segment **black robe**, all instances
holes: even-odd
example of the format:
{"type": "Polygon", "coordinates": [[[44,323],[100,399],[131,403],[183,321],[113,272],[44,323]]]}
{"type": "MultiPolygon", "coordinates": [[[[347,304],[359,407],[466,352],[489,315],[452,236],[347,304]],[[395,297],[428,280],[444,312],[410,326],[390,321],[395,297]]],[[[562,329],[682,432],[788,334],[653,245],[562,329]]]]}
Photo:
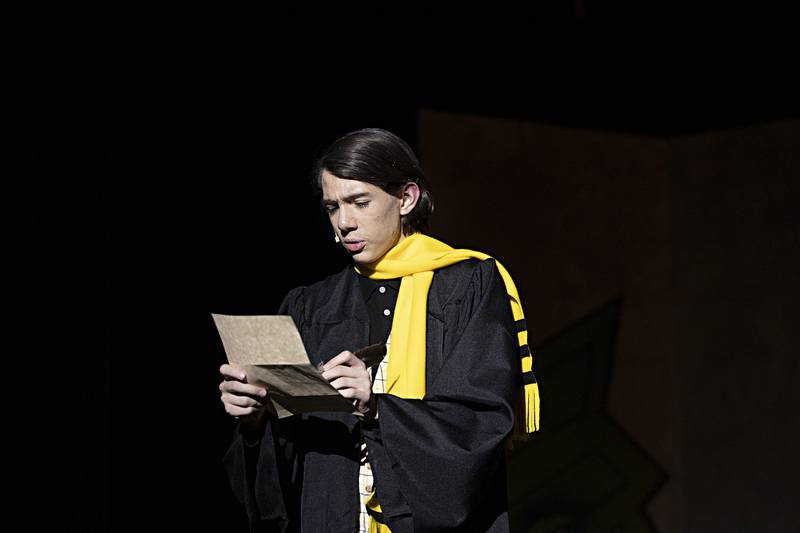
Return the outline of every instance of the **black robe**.
{"type": "MultiPolygon", "coordinates": [[[[360,505],[358,491],[359,450],[362,431],[368,447],[378,497],[386,520],[393,533],[416,531],[508,531],[504,440],[513,427],[513,399],[521,361],[516,329],[505,287],[494,260],[469,259],[435,271],[429,292],[426,346],[426,395],[422,400],[406,399],[387,394],[377,394],[378,421],[363,423],[348,413],[309,413],[269,422],[262,436],[252,441],[238,426],[224,460],[234,494],[246,509],[253,531],[357,532],[360,505]]],[[[277,313],[292,315],[313,364],[328,359],[342,351],[359,349],[369,343],[369,318],[354,268],[349,267],[313,285],[290,290],[277,313]]]]}

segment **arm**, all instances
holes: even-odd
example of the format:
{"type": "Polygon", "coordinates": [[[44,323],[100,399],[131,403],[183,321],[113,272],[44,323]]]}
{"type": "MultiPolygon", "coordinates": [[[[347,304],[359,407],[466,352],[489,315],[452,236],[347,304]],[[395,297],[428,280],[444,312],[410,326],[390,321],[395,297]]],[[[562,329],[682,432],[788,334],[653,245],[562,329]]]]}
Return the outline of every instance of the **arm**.
{"type": "Polygon", "coordinates": [[[376,394],[380,421],[364,432],[377,463],[373,465],[378,487],[378,496],[387,511],[404,512],[403,502],[412,516],[414,528],[423,530],[456,529],[463,527],[480,530],[486,521],[490,524],[505,508],[504,440],[513,427],[513,398],[519,360],[517,335],[505,286],[493,260],[486,260],[477,265],[461,306],[471,314],[458,331],[448,332],[459,339],[434,380],[426,385],[427,395],[421,400],[405,399],[386,394],[376,394]],[[387,494],[386,487],[397,489],[391,494],[387,494]]]}
{"type": "MultiPolygon", "coordinates": [[[[244,508],[254,531],[289,531],[299,526],[298,518],[300,484],[302,480],[302,456],[297,453],[296,438],[299,433],[299,421],[292,417],[280,420],[274,418],[260,405],[267,397],[259,394],[262,389],[247,385],[235,367],[223,365],[221,372],[230,374],[220,386],[227,412],[238,419],[232,440],[224,457],[223,462],[233,493],[244,508]]],[[[303,287],[298,287],[287,294],[279,308],[278,313],[292,316],[299,329],[302,325],[303,315],[303,287]]]]}

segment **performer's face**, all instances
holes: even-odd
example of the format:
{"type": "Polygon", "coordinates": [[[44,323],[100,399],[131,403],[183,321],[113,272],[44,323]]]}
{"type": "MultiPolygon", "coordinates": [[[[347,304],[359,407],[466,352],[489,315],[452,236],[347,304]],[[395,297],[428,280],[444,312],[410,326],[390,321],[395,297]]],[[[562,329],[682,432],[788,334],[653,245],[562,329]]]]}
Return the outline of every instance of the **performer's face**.
{"type": "Polygon", "coordinates": [[[374,262],[405,237],[401,230],[401,216],[410,212],[416,204],[419,196],[419,187],[414,183],[408,183],[403,190],[402,196],[396,197],[386,192],[379,187],[367,182],[339,178],[324,170],[321,176],[321,182],[323,195],[322,202],[327,212],[334,231],[342,244],[356,263],[365,264],[374,262]]]}

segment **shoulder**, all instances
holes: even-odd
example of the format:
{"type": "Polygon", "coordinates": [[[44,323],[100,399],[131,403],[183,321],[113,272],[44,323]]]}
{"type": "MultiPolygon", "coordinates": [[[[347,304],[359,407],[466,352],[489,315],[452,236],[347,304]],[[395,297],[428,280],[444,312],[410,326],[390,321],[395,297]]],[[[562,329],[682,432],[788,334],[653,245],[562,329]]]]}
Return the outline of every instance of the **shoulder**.
{"type": "Polygon", "coordinates": [[[353,269],[352,265],[347,265],[339,271],[329,275],[322,279],[309,285],[297,288],[302,290],[306,298],[319,299],[325,299],[330,297],[343,289],[345,285],[349,285],[352,281],[353,275],[353,269]]]}
{"type": "Polygon", "coordinates": [[[444,305],[460,300],[466,297],[480,297],[491,285],[499,280],[502,284],[502,278],[494,258],[490,257],[486,259],[469,258],[436,271],[432,285],[436,288],[444,305]]]}
{"type": "Polygon", "coordinates": [[[301,285],[293,288],[287,293],[281,306],[281,310],[292,315],[291,310],[300,310],[304,313],[308,310],[320,308],[326,303],[336,299],[346,292],[350,290],[353,283],[352,266],[348,265],[339,271],[309,285],[301,285]]]}

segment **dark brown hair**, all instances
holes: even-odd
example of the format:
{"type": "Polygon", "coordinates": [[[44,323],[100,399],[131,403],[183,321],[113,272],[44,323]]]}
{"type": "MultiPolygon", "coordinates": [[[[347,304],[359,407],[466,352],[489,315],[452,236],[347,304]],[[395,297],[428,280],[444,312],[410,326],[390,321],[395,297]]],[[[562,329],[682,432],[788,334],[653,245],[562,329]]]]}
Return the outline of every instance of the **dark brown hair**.
{"type": "Polygon", "coordinates": [[[416,205],[412,211],[402,217],[402,230],[405,235],[428,230],[428,220],[434,209],[432,193],[417,158],[406,142],[391,132],[377,128],[367,128],[348,133],[335,141],[325,149],[314,165],[310,176],[312,189],[320,199],[322,195],[321,178],[324,169],[338,178],[363,181],[377,186],[389,194],[397,197],[405,185],[410,182],[416,183],[420,190],[420,196],[416,205]]]}

